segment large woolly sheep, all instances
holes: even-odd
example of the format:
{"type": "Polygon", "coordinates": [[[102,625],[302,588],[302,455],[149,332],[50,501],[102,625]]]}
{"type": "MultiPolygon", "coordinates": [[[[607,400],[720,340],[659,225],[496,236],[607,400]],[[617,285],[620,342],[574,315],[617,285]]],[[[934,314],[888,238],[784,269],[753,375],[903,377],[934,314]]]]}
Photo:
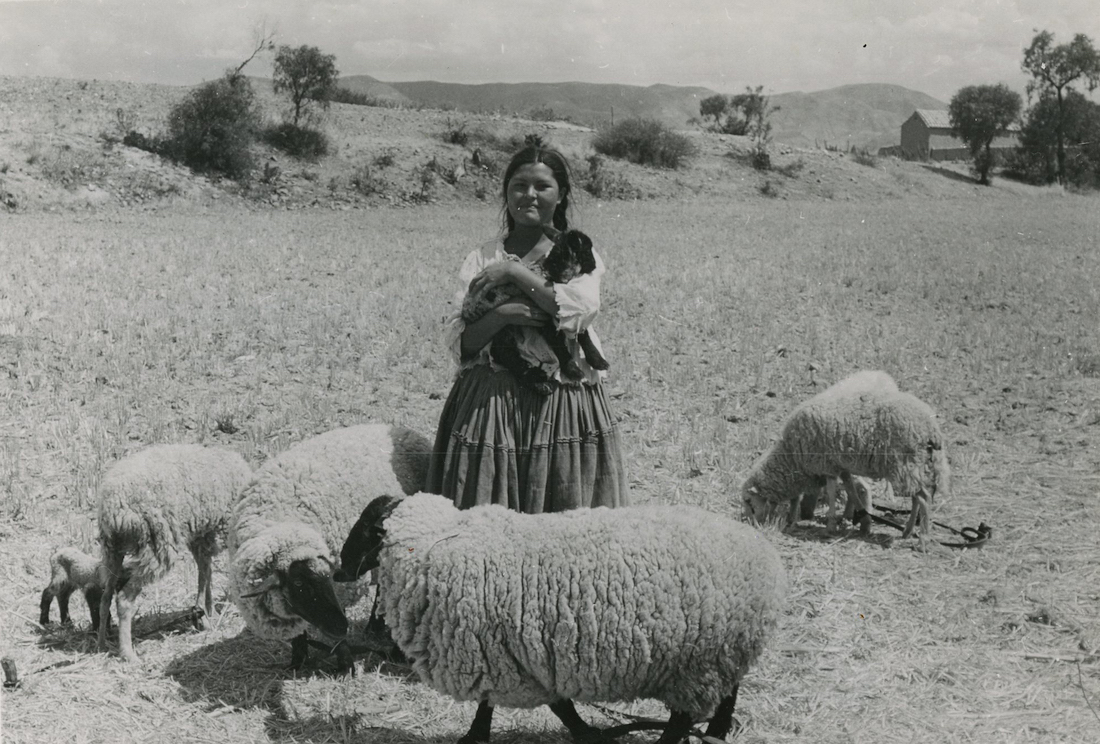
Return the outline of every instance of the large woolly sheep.
{"type": "Polygon", "coordinates": [[[241,456],[230,450],[187,444],[153,445],[117,461],[106,472],[99,488],[99,528],[106,582],[100,605],[98,649],[105,652],[111,599],[116,596],[120,655],[128,661],[137,658],[132,645],[131,626],[137,598],[142,587],[166,575],[183,551],[189,550],[198,567],[198,586],[195,607],[203,606],[208,617],[212,612],[212,558],[220,549],[232,503],[251,478],[251,469],[241,456]]]}
{"type": "Polygon", "coordinates": [[[69,600],[72,593],[77,590],[82,591],[89,609],[92,629],[97,630],[99,626],[100,612],[100,603],[107,580],[106,571],[101,561],[75,547],[69,546],[57,549],[50,557],[51,580],[41,594],[39,623],[47,626],[50,622],[50,609],[55,596],[57,600],[61,624],[67,624],[71,622],[69,614],[69,600]]]}
{"type": "Polygon", "coordinates": [[[432,443],[407,428],[369,423],[330,431],[299,443],[260,466],[233,510],[228,536],[231,595],[248,627],[259,637],[292,640],[292,669],[306,661],[310,642],[307,630],[311,625],[327,637],[343,638],[349,627],[342,608],[355,601],[367,586],[343,587],[338,599],[331,578],[344,537],[366,503],[382,493],[414,493],[424,488],[432,443]]]}
{"type": "Polygon", "coordinates": [[[822,485],[822,479],[839,478],[850,484],[852,476],[889,480],[895,494],[912,498],[913,508],[902,536],[909,536],[920,518],[922,540],[931,526],[930,507],[934,495],[949,493],[949,470],[942,433],[931,408],[911,394],[899,391],[885,373],[863,373],[846,379],[798,406],[783,426],[779,439],[753,465],[740,488],[746,514],[753,520],[768,519],[780,506],[789,504],[793,515],[799,494],[822,485]]]}
{"type": "Polygon", "coordinates": [[[425,684],[456,699],[480,701],[474,721],[461,743],[488,741],[494,705],[529,708],[547,704],[577,740],[599,740],[599,732],[579,717],[572,703],[656,698],[668,705],[672,714],[660,744],[679,742],[696,721],[711,718],[707,734],[722,739],[729,731],[738,685],[776,627],[786,588],[785,574],[775,549],[748,525],[694,507],[670,506],[587,509],[529,516],[495,505],[459,511],[448,498],[420,493],[402,500],[383,496],[369,504],[350,533],[341,561],[350,578],[378,567],[386,622],[397,644],[425,684]]]}

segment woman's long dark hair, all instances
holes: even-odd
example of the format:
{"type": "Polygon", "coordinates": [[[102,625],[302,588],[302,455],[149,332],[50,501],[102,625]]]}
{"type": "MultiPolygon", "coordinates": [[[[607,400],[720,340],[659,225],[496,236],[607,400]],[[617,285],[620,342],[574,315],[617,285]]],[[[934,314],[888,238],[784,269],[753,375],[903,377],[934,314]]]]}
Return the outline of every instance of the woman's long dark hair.
{"type": "Polygon", "coordinates": [[[555,210],[552,220],[553,227],[560,231],[569,230],[567,214],[571,189],[570,169],[567,160],[558,150],[544,145],[540,141],[526,145],[514,155],[504,173],[502,184],[503,208],[503,221],[506,236],[515,229],[515,222],[508,210],[508,185],[511,178],[519,168],[525,165],[541,163],[550,168],[559,188],[560,202],[555,210]]]}

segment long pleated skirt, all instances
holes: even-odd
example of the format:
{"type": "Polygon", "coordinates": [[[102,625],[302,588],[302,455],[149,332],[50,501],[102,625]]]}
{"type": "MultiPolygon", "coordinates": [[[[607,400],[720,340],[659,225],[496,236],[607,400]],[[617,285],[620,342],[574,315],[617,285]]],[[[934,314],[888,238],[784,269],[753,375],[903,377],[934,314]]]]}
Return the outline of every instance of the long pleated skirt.
{"type": "Polygon", "coordinates": [[[426,489],[453,499],[459,509],[494,503],[525,513],[558,512],[581,507],[625,506],[629,501],[619,430],[602,385],[556,385],[548,397],[518,382],[508,370],[493,371],[488,365],[479,365],[463,371],[452,388],[441,414],[426,489]]]}

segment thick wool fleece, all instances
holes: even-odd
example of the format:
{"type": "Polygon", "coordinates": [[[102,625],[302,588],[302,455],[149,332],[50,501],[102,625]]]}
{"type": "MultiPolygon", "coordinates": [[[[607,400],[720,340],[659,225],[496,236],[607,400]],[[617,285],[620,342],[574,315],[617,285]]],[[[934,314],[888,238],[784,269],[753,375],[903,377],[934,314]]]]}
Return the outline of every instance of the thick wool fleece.
{"type": "MultiPolygon", "coordinates": [[[[180,554],[189,555],[189,546],[197,539],[224,538],[231,505],[251,478],[252,470],[239,454],[229,450],[188,444],[152,445],[118,461],[106,471],[99,489],[99,528],[105,556],[110,552],[129,554],[131,558],[126,565],[142,584],[158,579],[168,572],[180,554]]],[[[216,546],[211,544],[207,547],[214,553],[216,546]]]]}
{"type": "Polygon", "coordinates": [[[889,480],[898,496],[909,496],[923,489],[941,496],[949,493],[950,472],[944,448],[944,439],[932,409],[914,396],[883,385],[881,379],[865,387],[854,385],[848,380],[838,383],[842,390],[829,389],[800,405],[785,423],[779,439],[754,465],[746,479],[742,491],[755,487],[760,497],[772,503],[784,502],[813,487],[818,476],[837,476],[843,471],[868,478],[889,480]]]}
{"type": "MultiPolygon", "coordinates": [[[[331,574],[348,531],[368,502],[377,496],[415,493],[424,487],[431,447],[427,439],[409,429],[383,424],[366,424],[330,431],[298,443],[260,467],[234,507],[228,534],[231,595],[249,628],[260,637],[291,639],[310,626],[286,607],[282,595],[275,590],[256,597],[245,597],[277,570],[286,570],[295,560],[310,560],[321,574],[331,574]]],[[[367,589],[368,581],[337,585],[337,595],[347,607],[367,589]]]]}
{"type": "Polygon", "coordinates": [[[785,576],[776,551],[756,531],[730,519],[695,508],[658,506],[589,509],[529,516],[494,505],[460,511],[441,496],[419,494],[403,501],[385,521],[386,534],[380,556],[380,579],[386,619],[396,642],[426,684],[459,700],[484,700],[495,706],[533,707],[565,699],[590,702],[656,698],[698,720],[712,715],[719,700],[729,694],[761,652],[776,625],[785,592],[785,576]]]}

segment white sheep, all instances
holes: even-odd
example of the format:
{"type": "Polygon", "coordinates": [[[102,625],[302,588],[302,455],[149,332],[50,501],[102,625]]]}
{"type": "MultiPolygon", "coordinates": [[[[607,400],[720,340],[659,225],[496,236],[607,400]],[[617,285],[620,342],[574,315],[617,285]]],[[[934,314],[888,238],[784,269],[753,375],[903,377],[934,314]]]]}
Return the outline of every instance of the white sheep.
{"type": "Polygon", "coordinates": [[[72,593],[77,590],[82,591],[89,609],[93,631],[99,629],[100,603],[107,581],[106,572],[101,561],[75,547],[69,546],[58,548],[50,557],[51,579],[41,595],[39,624],[47,626],[50,622],[50,609],[55,596],[57,600],[61,624],[67,624],[71,622],[69,614],[69,600],[72,593]]]}
{"type": "Polygon", "coordinates": [[[426,438],[406,428],[382,424],[367,424],[332,430],[297,444],[262,465],[234,508],[228,531],[231,596],[250,630],[260,637],[292,640],[292,669],[306,661],[310,641],[306,631],[311,625],[330,637],[343,638],[349,628],[342,608],[354,602],[368,587],[357,585],[342,586],[341,597],[336,596],[331,577],[336,565],[335,557],[349,529],[367,502],[382,493],[414,493],[424,488],[432,445],[426,438]]]}
{"type": "Polygon", "coordinates": [[[488,741],[494,705],[529,708],[547,704],[577,740],[598,740],[599,732],[581,719],[572,703],[658,698],[670,708],[671,716],[660,743],[680,742],[695,722],[710,718],[707,735],[722,739],[729,731],[738,685],[775,630],[784,602],[787,580],[777,552],[757,531],[732,519],[691,506],[647,506],[528,515],[494,505],[459,511],[449,499],[427,493],[401,499],[382,497],[369,504],[348,537],[341,555],[344,571],[353,577],[378,567],[386,622],[397,644],[425,684],[458,700],[478,700],[480,705],[470,729],[460,743],[488,741]]]}
{"type": "Polygon", "coordinates": [[[190,444],[163,444],[147,447],[116,462],[104,474],[99,490],[99,529],[106,583],[100,605],[98,649],[105,652],[111,598],[116,597],[120,655],[126,660],[135,660],[131,629],[136,600],[142,587],[166,575],[184,550],[189,550],[198,567],[198,585],[195,607],[203,606],[208,616],[212,613],[212,558],[220,549],[232,503],[251,478],[251,469],[241,456],[229,450],[190,444]]]}
{"type": "Polygon", "coordinates": [[[781,505],[790,504],[788,522],[795,514],[800,493],[821,487],[823,479],[838,478],[844,482],[851,502],[860,500],[851,476],[888,480],[897,496],[909,496],[914,506],[902,536],[910,536],[919,517],[922,541],[930,526],[930,504],[935,494],[948,494],[950,474],[942,433],[931,408],[911,394],[901,392],[885,372],[861,372],[848,378],[799,405],[785,423],[778,440],[753,464],[740,489],[746,514],[754,521],[769,518],[781,505]]]}

